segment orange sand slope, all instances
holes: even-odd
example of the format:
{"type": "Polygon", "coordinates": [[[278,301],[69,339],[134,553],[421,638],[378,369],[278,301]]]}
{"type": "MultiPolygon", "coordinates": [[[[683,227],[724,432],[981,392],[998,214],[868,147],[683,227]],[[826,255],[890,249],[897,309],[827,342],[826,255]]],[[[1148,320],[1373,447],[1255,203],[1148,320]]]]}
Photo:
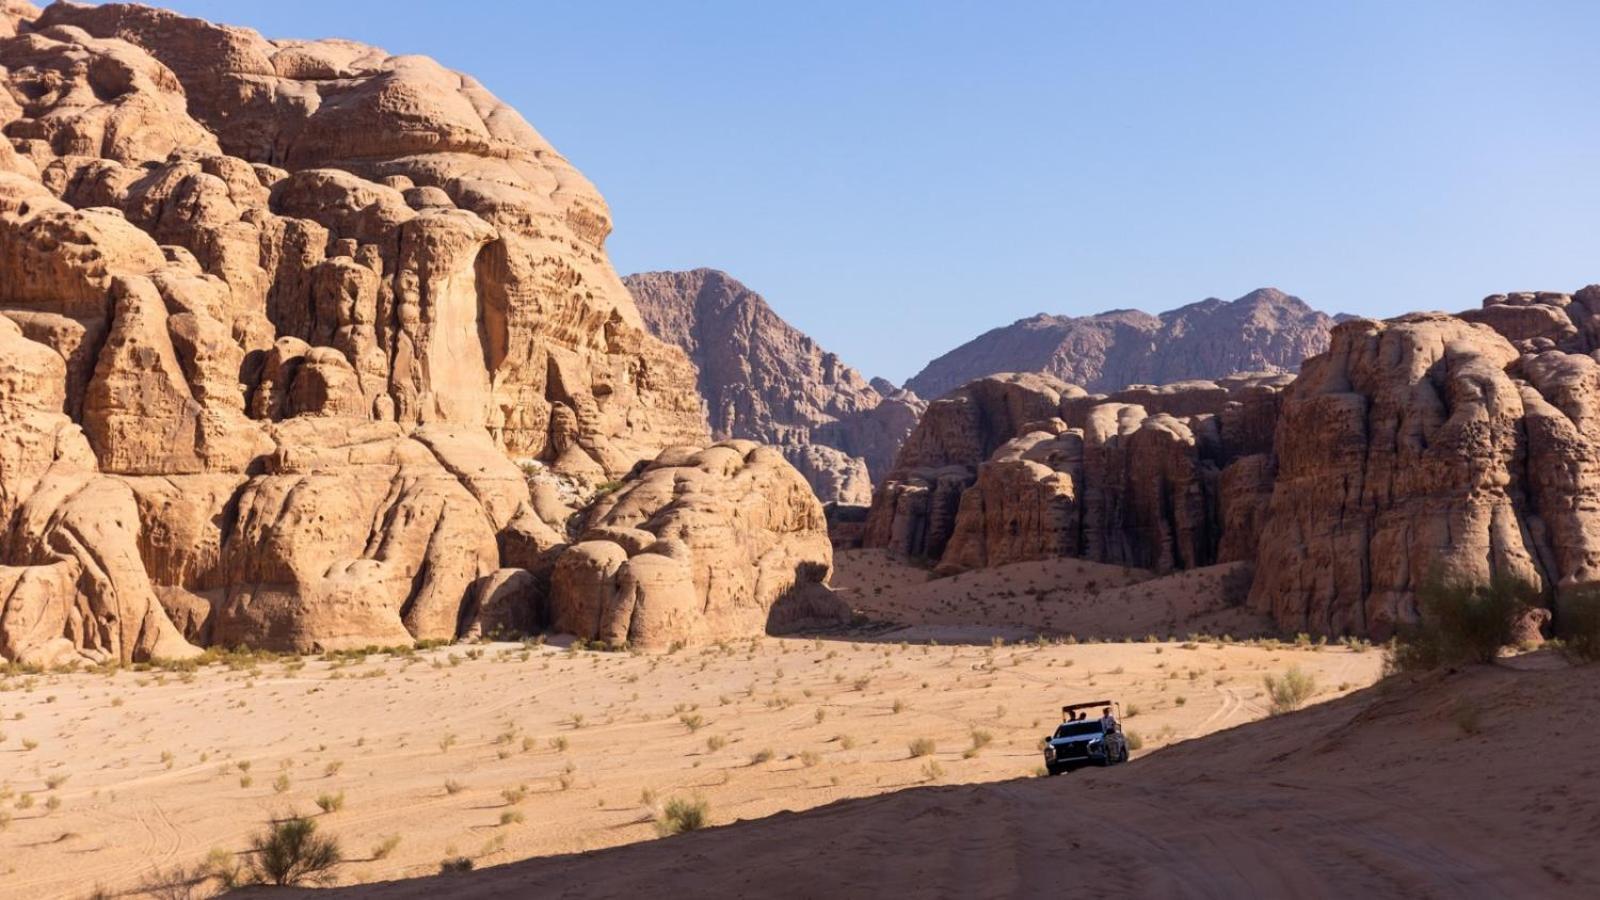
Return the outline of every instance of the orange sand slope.
{"type": "Polygon", "coordinates": [[[1245,563],[1228,563],[1158,577],[1146,570],[1065,558],[1023,562],[933,579],[930,571],[896,559],[883,550],[852,550],[836,553],[833,587],[860,613],[873,620],[916,626],[969,627],[980,621],[988,632],[1000,635],[1064,634],[1111,639],[1142,638],[1150,634],[1179,637],[1192,633],[1243,636],[1275,634],[1278,630],[1267,617],[1257,615],[1240,606],[1249,587],[1249,569],[1245,563]]]}
{"type": "Polygon", "coordinates": [[[1013,897],[1061,896],[1222,897],[1269,896],[1590,897],[1600,895],[1600,791],[1595,791],[1594,723],[1600,710],[1600,666],[1521,671],[1502,666],[1416,680],[1398,679],[1309,709],[1185,742],[1113,770],[1086,770],[1070,777],[914,789],[583,855],[532,860],[466,874],[356,888],[351,895],[390,898],[550,896],[1013,897]]]}

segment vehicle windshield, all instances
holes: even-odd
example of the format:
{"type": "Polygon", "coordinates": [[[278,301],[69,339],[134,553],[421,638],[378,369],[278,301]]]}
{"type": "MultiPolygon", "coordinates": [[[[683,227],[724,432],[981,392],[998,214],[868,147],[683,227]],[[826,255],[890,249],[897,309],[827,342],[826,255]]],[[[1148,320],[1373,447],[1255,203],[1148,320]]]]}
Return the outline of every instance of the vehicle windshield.
{"type": "Polygon", "coordinates": [[[1067,723],[1060,725],[1055,734],[1056,738],[1072,737],[1090,735],[1098,735],[1102,733],[1102,727],[1098,720],[1067,723]]]}

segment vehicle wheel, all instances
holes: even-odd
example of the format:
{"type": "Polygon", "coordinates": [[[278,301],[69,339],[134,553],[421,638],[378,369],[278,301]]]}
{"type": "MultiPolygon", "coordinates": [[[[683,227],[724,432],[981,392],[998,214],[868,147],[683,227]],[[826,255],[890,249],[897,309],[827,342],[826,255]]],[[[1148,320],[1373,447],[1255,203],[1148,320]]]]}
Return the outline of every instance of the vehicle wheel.
{"type": "Polygon", "coordinates": [[[1060,775],[1062,773],[1063,769],[1053,766],[1046,766],[1048,775],[1052,777],[1060,775]]]}
{"type": "Polygon", "coordinates": [[[1119,763],[1126,763],[1129,759],[1129,752],[1127,747],[1125,744],[1121,749],[1118,760],[1119,763]]]}

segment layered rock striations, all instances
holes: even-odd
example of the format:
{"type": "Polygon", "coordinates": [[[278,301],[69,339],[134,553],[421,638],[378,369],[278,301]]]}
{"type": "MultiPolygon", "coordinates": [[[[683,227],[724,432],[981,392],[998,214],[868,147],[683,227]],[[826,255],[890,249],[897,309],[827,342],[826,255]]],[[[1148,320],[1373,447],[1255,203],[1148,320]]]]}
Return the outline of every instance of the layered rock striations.
{"type": "Polygon", "coordinates": [[[1039,372],[1100,393],[1135,384],[1163,384],[1194,379],[1216,379],[1238,372],[1293,372],[1303,359],[1326,350],[1334,319],[1273,288],[1262,288],[1230,302],[1212,298],[1156,315],[1133,310],[1117,310],[1085,317],[1037,315],[988,332],[932,361],[905,385],[923,397],[937,397],[975,379],[1004,372],[1039,372]]]}
{"type": "Polygon", "coordinates": [[[804,475],[823,501],[862,506],[870,501],[872,484],[889,469],[899,444],[913,428],[925,405],[913,394],[870,382],[776,314],[763,298],[724,273],[709,268],[690,271],[640,273],[624,278],[651,333],[683,349],[698,368],[698,389],[706,405],[713,437],[757,440],[777,446],[804,475]]]}
{"type": "MultiPolygon", "coordinates": [[[[531,491],[519,464],[581,485],[624,477],[664,448],[705,442],[707,428],[688,359],[650,334],[603,251],[610,215],[594,188],[522,119],[473,80],[419,56],[394,57],[351,41],[281,41],[137,5],[7,4],[0,23],[0,343],[0,657],[39,664],[181,656],[213,643],[302,650],[454,637],[468,630],[543,625],[552,565],[565,548],[568,506],[531,491]]],[[[825,548],[795,552],[826,572],[825,548]]]]}

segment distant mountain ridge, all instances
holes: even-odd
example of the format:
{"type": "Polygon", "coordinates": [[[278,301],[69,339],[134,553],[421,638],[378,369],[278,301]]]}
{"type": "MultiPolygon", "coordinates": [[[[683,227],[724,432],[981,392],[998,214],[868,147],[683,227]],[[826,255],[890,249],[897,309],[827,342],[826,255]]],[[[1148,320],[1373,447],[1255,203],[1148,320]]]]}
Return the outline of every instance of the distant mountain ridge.
{"type": "Polygon", "coordinates": [[[1118,309],[1081,317],[1038,314],[989,331],[938,357],[905,383],[921,397],[937,398],[977,378],[1004,372],[1042,372],[1094,392],[1112,391],[1131,384],[1163,384],[1192,379],[1213,379],[1238,372],[1297,371],[1301,360],[1327,350],[1335,317],[1314,309],[1299,298],[1270,287],[1258,289],[1232,301],[1209,298],[1155,315],[1137,310],[1118,309]]]}
{"type": "Polygon", "coordinates": [[[926,404],[880,378],[870,381],[779,316],[760,295],[722,271],[703,269],[638,273],[623,278],[649,331],[684,350],[698,368],[697,388],[706,405],[711,431],[716,438],[747,438],[775,445],[803,473],[821,500],[863,505],[870,500],[873,478],[888,470],[898,446],[914,426],[926,404]]]}

